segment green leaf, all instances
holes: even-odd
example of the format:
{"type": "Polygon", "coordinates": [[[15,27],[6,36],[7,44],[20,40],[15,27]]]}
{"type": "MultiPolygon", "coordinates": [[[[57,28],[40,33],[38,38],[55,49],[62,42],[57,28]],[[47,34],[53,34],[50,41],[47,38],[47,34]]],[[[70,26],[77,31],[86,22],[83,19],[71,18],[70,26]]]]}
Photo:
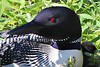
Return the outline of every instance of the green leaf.
{"type": "Polygon", "coordinates": [[[29,22],[33,19],[29,13],[27,13],[26,16],[25,20],[28,22],[29,22]]]}
{"type": "Polygon", "coordinates": [[[69,4],[72,3],[72,0],[67,0],[68,5],[69,4]]]}
{"type": "Polygon", "coordinates": [[[89,0],[94,6],[95,10],[100,13],[98,8],[94,1],[93,0],[89,0]]]}
{"type": "Polygon", "coordinates": [[[31,0],[35,3],[37,1],[33,0],[31,0]]]}
{"type": "Polygon", "coordinates": [[[24,7],[25,5],[25,0],[8,0],[12,2],[20,3],[20,9],[24,7]]]}
{"type": "Polygon", "coordinates": [[[88,56],[92,56],[93,55],[87,52],[83,53],[88,56]]]}
{"type": "Polygon", "coordinates": [[[69,8],[71,8],[69,6],[65,4],[53,3],[52,2],[51,6],[63,6],[69,8]]]}
{"type": "Polygon", "coordinates": [[[1,0],[0,3],[0,18],[2,14],[5,9],[6,5],[2,3],[5,1],[1,0]]]}
{"type": "Polygon", "coordinates": [[[0,18],[3,13],[5,9],[5,8],[10,7],[10,8],[14,8],[9,2],[8,0],[1,0],[0,3],[0,18]]]}
{"type": "Polygon", "coordinates": [[[70,55],[69,61],[72,62],[72,59],[70,55]]]}
{"type": "MultiPolygon", "coordinates": [[[[98,53],[96,54],[100,56],[100,53],[98,53]]],[[[99,56],[99,58],[100,58],[100,57],[99,56]]]]}
{"type": "Polygon", "coordinates": [[[81,8],[83,4],[83,0],[82,0],[78,3],[78,7],[81,8]]]}
{"type": "Polygon", "coordinates": [[[96,20],[96,26],[100,27],[100,21],[96,20]]]}
{"type": "Polygon", "coordinates": [[[82,18],[89,19],[93,19],[93,17],[91,15],[83,13],[84,14],[77,14],[82,18]]]}
{"type": "Polygon", "coordinates": [[[21,3],[20,8],[23,8],[25,5],[25,0],[20,0],[20,5],[21,3]]]}
{"type": "Polygon", "coordinates": [[[91,43],[95,42],[100,39],[100,35],[89,42],[91,42],[91,43]]]}
{"type": "Polygon", "coordinates": [[[63,6],[60,4],[56,3],[52,3],[51,6],[63,6]]]}

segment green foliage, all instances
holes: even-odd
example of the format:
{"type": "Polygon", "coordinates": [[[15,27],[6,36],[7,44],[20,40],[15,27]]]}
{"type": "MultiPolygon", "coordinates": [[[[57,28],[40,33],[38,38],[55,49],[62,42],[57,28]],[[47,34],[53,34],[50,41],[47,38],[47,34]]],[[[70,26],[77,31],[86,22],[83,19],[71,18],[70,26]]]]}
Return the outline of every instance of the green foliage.
{"type": "Polygon", "coordinates": [[[90,56],[90,58],[88,59],[91,63],[88,64],[90,65],[100,65],[100,53],[98,52],[94,53],[96,54],[91,54],[86,52],[85,54],[88,56],[90,56]]]}
{"type": "Polygon", "coordinates": [[[39,1],[35,0],[31,0],[33,1],[27,0],[29,1],[21,0],[8,0],[4,1],[6,0],[1,0],[0,3],[0,4],[2,8],[0,8],[0,31],[9,30],[13,29],[18,26],[20,26],[24,24],[25,24],[33,19],[37,14],[39,12],[43,9],[49,6],[49,4],[48,6],[49,1],[42,0],[44,1],[38,0],[39,1]],[[4,4],[7,3],[9,4],[4,4]]]}
{"type": "MultiPolygon", "coordinates": [[[[50,1],[52,0],[0,0],[0,31],[10,30],[15,28],[16,27],[20,26],[27,23],[33,19],[34,19],[34,18],[38,13],[39,12],[43,9],[47,7],[54,6],[64,6],[69,8],[75,11],[79,17],[81,22],[82,30],[82,42],[85,41],[89,41],[93,43],[94,43],[98,50],[100,50],[100,1],[98,0],[59,0],[61,1],[57,3],[50,1]]],[[[98,62],[100,63],[99,60],[98,62]]],[[[93,61],[92,63],[94,63],[93,61]]]]}

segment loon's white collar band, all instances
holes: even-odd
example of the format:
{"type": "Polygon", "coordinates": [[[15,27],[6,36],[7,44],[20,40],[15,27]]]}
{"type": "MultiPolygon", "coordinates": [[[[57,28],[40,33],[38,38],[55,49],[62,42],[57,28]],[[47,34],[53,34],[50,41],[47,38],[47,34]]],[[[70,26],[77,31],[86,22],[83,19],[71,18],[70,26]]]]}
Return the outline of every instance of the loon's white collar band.
{"type": "Polygon", "coordinates": [[[58,41],[65,41],[69,39],[71,37],[66,37],[68,38],[62,39],[55,40],[51,39],[55,42],[58,41]]]}
{"type": "Polygon", "coordinates": [[[75,40],[69,43],[74,43],[81,42],[82,36],[81,37],[76,40],[75,40]]]}
{"type": "MultiPolygon", "coordinates": [[[[56,40],[52,39],[53,42],[60,41],[66,41],[71,37],[66,37],[68,38],[56,40]]],[[[76,40],[70,42],[70,43],[74,43],[81,42],[82,36],[76,40]]]]}

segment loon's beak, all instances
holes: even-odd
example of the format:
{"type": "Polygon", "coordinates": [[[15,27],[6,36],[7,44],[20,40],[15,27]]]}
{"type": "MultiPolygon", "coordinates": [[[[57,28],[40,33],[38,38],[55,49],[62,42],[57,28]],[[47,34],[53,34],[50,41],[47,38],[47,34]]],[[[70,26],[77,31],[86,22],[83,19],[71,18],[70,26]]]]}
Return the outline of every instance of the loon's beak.
{"type": "Polygon", "coordinates": [[[16,28],[8,32],[7,34],[14,35],[20,35],[32,33],[38,33],[39,30],[43,27],[40,23],[36,22],[34,20],[26,24],[16,28]]]}

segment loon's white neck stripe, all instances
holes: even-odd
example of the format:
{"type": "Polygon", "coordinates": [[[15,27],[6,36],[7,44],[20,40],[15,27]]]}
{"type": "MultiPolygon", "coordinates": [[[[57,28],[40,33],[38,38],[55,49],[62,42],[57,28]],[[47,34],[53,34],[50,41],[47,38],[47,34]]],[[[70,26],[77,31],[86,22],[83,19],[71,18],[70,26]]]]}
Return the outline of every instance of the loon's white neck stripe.
{"type": "MultiPolygon", "coordinates": [[[[62,41],[66,41],[71,37],[68,37],[64,39],[60,39],[56,40],[52,39],[53,42],[62,41]]],[[[81,42],[82,36],[76,40],[70,42],[70,43],[74,43],[81,42]]]]}
{"type": "Polygon", "coordinates": [[[76,40],[70,42],[70,43],[74,43],[81,42],[82,36],[76,40]]]}
{"type": "Polygon", "coordinates": [[[66,41],[71,37],[68,37],[64,39],[57,39],[59,40],[53,39],[51,40],[56,41],[66,41]]]}

